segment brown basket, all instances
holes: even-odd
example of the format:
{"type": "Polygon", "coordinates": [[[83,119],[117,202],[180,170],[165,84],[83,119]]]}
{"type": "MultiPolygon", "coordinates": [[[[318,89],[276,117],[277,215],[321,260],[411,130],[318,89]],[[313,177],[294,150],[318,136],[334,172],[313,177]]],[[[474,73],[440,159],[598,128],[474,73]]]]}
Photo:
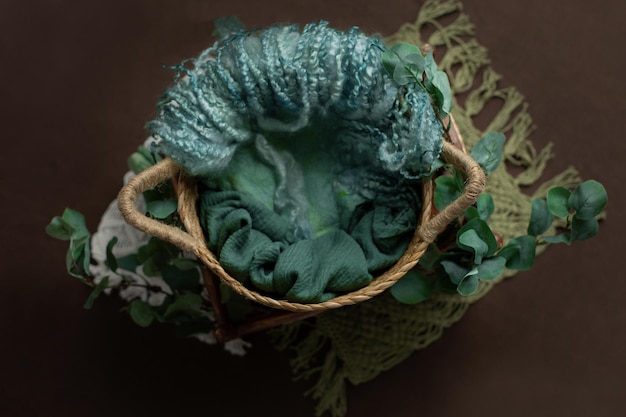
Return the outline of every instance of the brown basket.
{"type": "MultiPolygon", "coordinates": [[[[428,247],[450,222],[463,213],[465,209],[473,204],[484,189],[486,179],[482,168],[466,153],[456,126],[453,121],[448,141],[444,141],[442,156],[444,160],[462,172],[467,178],[464,192],[457,200],[440,212],[435,209],[433,202],[433,181],[428,181],[423,184],[423,204],[419,224],[406,251],[398,261],[386,271],[372,280],[370,284],[363,288],[320,303],[306,304],[272,298],[245,287],[242,283],[228,274],[220,264],[216,256],[208,249],[196,210],[197,189],[193,179],[186,177],[174,161],[168,158],[135,176],[120,191],[118,199],[120,211],[129,224],[151,235],[175,245],[181,249],[195,254],[220,280],[242,296],[268,307],[296,312],[313,313],[358,303],[369,299],[389,288],[416,265],[428,247]],[[147,217],[136,209],[135,202],[138,195],[147,190],[152,189],[166,180],[172,180],[178,197],[178,212],[187,231],[182,230],[147,217]]],[[[212,300],[220,300],[215,295],[216,287],[205,278],[212,300]]]]}

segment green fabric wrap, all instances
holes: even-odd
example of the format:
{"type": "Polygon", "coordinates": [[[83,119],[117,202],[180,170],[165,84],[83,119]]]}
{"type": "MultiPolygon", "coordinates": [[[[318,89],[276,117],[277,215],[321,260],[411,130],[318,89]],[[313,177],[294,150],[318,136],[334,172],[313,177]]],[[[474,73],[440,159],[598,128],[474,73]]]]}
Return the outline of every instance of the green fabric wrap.
{"type": "Polygon", "coordinates": [[[416,205],[406,200],[401,202],[385,200],[365,202],[356,207],[349,221],[347,230],[333,229],[311,239],[296,239],[291,222],[273,211],[252,195],[244,192],[203,190],[200,197],[200,220],[210,248],[216,252],[220,262],[229,273],[242,282],[249,283],[261,291],[297,302],[318,302],[330,299],[340,293],[354,290],[369,284],[375,272],[390,265],[398,259],[407,247],[417,222],[416,205]]]}

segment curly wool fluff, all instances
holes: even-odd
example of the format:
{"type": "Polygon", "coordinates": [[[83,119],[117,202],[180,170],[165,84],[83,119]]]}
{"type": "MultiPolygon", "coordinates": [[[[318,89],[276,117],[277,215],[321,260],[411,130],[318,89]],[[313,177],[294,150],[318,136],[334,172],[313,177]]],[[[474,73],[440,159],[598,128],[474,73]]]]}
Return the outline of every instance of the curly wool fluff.
{"type": "Polygon", "coordinates": [[[170,156],[193,175],[205,178],[215,177],[223,173],[239,147],[254,141],[258,134],[269,137],[286,136],[297,140],[299,131],[318,123],[332,126],[338,148],[361,153],[362,157],[346,156],[347,160],[364,160],[373,168],[400,174],[403,178],[414,179],[426,173],[441,151],[441,138],[443,131],[426,93],[414,87],[400,89],[382,68],[381,55],[386,49],[379,39],[367,37],[356,28],[343,32],[328,28],[326,21],[306,25],[301,33],[297,26],[276,26],[260,30],[239,33],[219,41],[193,61],[193,69],[177,67],[187,75],[165,92],[158,119],[148,123],[153,135],[160,139],[158,151],[170,156]]]}

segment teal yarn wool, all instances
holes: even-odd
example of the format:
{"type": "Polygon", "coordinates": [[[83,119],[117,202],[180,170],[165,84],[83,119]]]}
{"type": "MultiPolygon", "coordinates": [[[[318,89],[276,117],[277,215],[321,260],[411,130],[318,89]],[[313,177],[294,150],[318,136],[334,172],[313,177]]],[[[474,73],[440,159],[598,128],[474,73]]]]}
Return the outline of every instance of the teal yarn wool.
{"type": "Polygon", "coordinates": [[[356,159],[370,169],[400,175],[407,179],[415,179],[426,173],[441,151],[442,128],[432,108],[428,95],[416,87],[398,87],[382,68],[381,55],[386,48],[379,39],[366,36],[356,28],[343,32],[329,28],[325,21],[307,24],[302,31],[294,25],[239,32],[219,40],[197,58],[186,62],[177,67],[186,76],[177,80],[176,85],[165,91],[160,106],[159,116],[148,125],[153,135],[159,140],[158,151],[171,157],[192,175],[207,178],[220,177],[240,146],[254,141],[258,134],[268,137],[280,135],[298,140],[297,132],[318,123],[332,126],[337,148],[362,153],[356,159]],[[193,68],[184,68],[190,62],[193,68]]]}

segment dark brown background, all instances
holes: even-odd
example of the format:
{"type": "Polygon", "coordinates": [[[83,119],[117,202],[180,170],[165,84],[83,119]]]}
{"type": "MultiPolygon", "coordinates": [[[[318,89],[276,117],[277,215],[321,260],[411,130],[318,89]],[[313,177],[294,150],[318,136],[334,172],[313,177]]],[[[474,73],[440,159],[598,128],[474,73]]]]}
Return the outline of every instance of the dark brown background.
{"type": "MultiPolygon", "coordinates": [[[[393,33],[403,22],[415,20],[420,0],[217,1],[4,0],[0,2],[1,180],[2,226],[0,304],[0,416],[165,416],[182,414],[283,416],[312,415],[313,402],[302,395],[307,383],[292,383],[286,355],[274,351],[264,336],[251,337],[255,348],[243,359],[191,340],[177,340],[167,325],[141,329],[118,311],[122,304],[115,298],[100,299],[90,312],[81,308],[89,290],[64,272],[65,245],[44,235],[45,224],[68,205],[84,213],[92,230],[119,188],[127,157],[145,137],[143,123],[154,116],[156,100],[173,75],[160,64],[175,64],[209,46],[213,18],[237,14],[249,27],[289,21],[303,23],[324,17],[339,29],[357,25],[367,32],[393,33]]],[[[489,48],[493,67],[504,76],[504,85],[515,85],[525,94],[538,129],[532,137],[538,148],[552,140],[557,154],[548,171],[553,175],[573,163],[585,177],[601,180],[609,191],[608,220],[595,240],[567,247],[553,247],[538,259],[536,268],[496,287],[434,345],[367,384],[349,390],[349,416],[592,416],[626,415],[626,286],[623,249],[624,165],[625,28],[626,4],[621,0],[589,1],[569,0],[506,2],[495,0],[465,0],[465,9],[477,27],[477,39],[489,48]]]]}

